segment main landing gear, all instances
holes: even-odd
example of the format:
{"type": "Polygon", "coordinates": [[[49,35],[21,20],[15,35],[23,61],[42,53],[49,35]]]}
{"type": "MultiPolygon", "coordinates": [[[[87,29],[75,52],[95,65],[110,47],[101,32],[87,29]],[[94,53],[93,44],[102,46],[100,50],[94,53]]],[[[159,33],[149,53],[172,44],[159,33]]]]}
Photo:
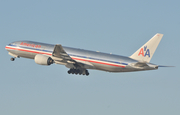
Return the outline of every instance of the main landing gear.
{"type": "Polygon", "coordinates": [[[82,75],[80,74],[84,75],[87,75],[88,77],[89,73],[88,70],[84,70],[76,69],[70,69],[68,72],[68,74],[75,74],[78,75],[76,74],[82,75]]]}

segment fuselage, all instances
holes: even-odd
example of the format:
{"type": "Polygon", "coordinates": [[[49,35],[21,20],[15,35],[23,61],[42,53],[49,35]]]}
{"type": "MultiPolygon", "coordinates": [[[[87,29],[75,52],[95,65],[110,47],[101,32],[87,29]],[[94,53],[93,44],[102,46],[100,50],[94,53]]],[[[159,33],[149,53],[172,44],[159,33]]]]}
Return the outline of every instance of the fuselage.
{"type": "MultiPolygon", "coordinates": [[[[112,54],[104,53],[93,51],[86,50],[74,48],[63,46],[63,48],[68,55],[74,60],[80,63],[84,63],[91,66],[85,66],[87,70],[88,69],[94,69],[106,71],[111,72],[124,72],[145,70],[149,70],[156,69],[153,65],[154,64],[148,64],[151,65],[154,67],[148,67],[144,68],[138,67],[134,67],[133,64],[138,63],[138,61],[130,58],[128,57],[117,55],[112,54]]],[[[17,41],[9,44],[5,47],[8,52],[19,57],[34,59],[37,54],[40,54],[52,57],[52,55],[55,45],[51,44],[42,43],[38,42],[28,41],[17,41]]]]}

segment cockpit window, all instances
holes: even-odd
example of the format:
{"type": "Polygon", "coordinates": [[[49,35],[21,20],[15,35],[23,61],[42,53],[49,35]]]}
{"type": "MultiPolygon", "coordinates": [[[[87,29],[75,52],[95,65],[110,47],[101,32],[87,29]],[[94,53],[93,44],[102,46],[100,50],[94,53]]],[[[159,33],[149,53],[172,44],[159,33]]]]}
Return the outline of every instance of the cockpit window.
{"type": "Polygon", "coordinates": [[[15,43],[11,43],[8,45],[15,45],[15,43]]]}

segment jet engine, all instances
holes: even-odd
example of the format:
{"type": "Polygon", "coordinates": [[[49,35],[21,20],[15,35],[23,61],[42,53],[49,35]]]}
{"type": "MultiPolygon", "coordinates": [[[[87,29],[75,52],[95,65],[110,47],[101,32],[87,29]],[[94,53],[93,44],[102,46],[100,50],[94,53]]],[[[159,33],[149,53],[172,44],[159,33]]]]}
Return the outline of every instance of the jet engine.
{"type": "Polygon", "coordinates": [[[45,55],[39,54],[37,54],[34,59],[36,61],[34,62],[40,65],[49,65],[53,64],[53,59],[52,58],[45,55]]]}

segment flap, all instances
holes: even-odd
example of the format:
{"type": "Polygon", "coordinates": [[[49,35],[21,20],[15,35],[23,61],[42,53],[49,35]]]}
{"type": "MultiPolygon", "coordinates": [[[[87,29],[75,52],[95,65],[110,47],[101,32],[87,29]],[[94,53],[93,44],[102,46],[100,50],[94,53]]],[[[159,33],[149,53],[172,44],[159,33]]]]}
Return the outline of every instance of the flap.
{"type": "MultiPolygon", "coordinates": [[[[63,45],[58,44],[56,46],[55,44],[54,50],[52,54],[52,59],[56,62],[54,63],[66,65],[68,64],[72,65],[73,63],[73,66],[83,68],[87,66],[89,67],[91,65],[88,64],[84,62],[79,62],[78,60],[78,62],[72,59],[65,51],[62,46],[63,45]]],[[[93,67],[91,64],[92,67],[91,68],[93,67]]]]}
{"type": "Polygon", "coordinates": [[[59,61],[57,63],[61,62],[66,63],[70,63],[74,64],[77,62],[71,58],[64,50],[62,46],[60,44],[56,44],[58,45],[55,45],[54,50],[52,54],[53,57],[52,57],[54,60],[56,64],[56,61],[59,61]]]}
{"type": "Polygon", "coordinates": [[[59,44],[57,44],[56,46],[55,44],[54,50],[52,54],[52,56],[60,58],[67,60],[72,60],[72,58],[64,51],[63,47],[59,44]]]}
{"type": "Polygon", "coordinates": [[[54,63],[66,65],[67,64],[77,64],[77,62],[70,57],[65,51],[62,46],[63,45],[58,44],[56,46],[55,44],[54,50],[52,54],[52,59],[56,62],[54,63]]]}

